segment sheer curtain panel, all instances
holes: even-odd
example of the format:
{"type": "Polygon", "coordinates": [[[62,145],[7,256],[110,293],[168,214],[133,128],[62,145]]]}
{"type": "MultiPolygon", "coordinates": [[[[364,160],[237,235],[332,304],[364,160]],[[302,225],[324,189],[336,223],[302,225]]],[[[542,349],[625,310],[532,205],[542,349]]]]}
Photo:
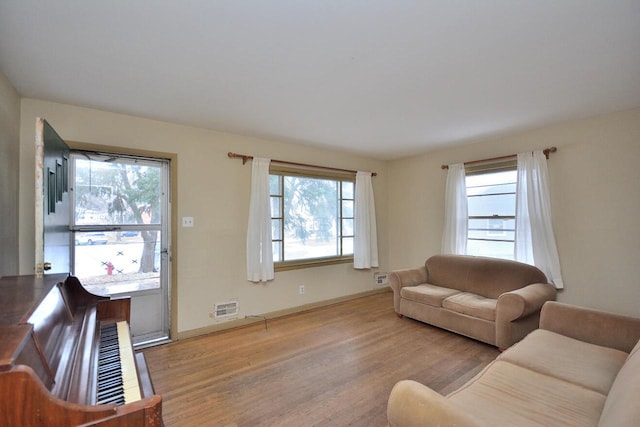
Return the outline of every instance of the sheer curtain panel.
{"type": "Polygon", "coordinates": [[[354,229],[354,269],[367,269],[373,267],[378,267],[378,255],[376,221],[374,195],[372,184],[371,173],[358,171],[356,175],[354,216],[355,222],[354,229]]]}
{"type": "Polygon", "coordinates": [[[442,242],[442,254],[466,254],[468,229],[468,214],[465,169],[463,163],[449,165],[446,181],[445,194],[445,221],[442,242]]]}
{"type": "Polygon", "coordinates": [[[247,233],[247,279],[252,282],[260,282],[274,279],[274,269],[272,248],[269,173],[270,159],[254,158],[252,164],[251,193],[250,198],[249,219],[247,233]]]}
{"type": "Polygon", "coordinates": [[[549,281],[558,289],[564,288],[560,269],[559,258],[551,221],[551,213],[546,156],[540,151],[521,153],[517,155],[517,165],[518,175],[516,197],[516,222],[515,255],[516,260],[537,266],[545,273],[549,281]]]}

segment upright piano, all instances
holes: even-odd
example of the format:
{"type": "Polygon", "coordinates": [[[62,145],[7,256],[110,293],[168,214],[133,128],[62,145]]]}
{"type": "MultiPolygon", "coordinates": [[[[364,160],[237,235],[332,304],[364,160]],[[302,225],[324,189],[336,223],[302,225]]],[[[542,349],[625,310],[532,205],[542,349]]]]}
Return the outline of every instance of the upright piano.
{"type": "Polygon", "coordinates": [[[134,352],[129,331],[130,309],[130,298],[113,299],[88,293],[76,277],[65,275],[53,275],[40,278],[33,276],[13,276],[0,279],[0,426],[157,426],[162,426],[162,397],[155,393],[143,354],[134,352]]]}

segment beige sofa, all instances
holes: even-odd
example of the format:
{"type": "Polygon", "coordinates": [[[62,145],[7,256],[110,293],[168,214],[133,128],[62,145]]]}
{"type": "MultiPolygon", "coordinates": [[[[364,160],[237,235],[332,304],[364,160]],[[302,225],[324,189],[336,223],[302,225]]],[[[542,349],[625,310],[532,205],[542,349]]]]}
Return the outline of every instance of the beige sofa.
{"type": "Polygon", "coordinates": [[[549,301],[543,307],[539,329],[532,332],[524,339],[507,350],[464,386],[445,397],[419,383],[407,380],[397,383],[390,394],[387,413],[390,427],[423,426],[493,426],[580,426],[619,427],[640,425],[640,319],[616,315],[549,301]]]}
{"type": "Polygon", "coordinates": [[[397,314],[437,326],[505,349],[538,327],[540,309],[545,302],[556,298],[556,289],[547,282],[546,276],[537,267],[513,261],[491,258],[460,255],[435,255],[426,260],[424,267],[390,272],[389,278],[394,297],[394,307],[397,314]]]}

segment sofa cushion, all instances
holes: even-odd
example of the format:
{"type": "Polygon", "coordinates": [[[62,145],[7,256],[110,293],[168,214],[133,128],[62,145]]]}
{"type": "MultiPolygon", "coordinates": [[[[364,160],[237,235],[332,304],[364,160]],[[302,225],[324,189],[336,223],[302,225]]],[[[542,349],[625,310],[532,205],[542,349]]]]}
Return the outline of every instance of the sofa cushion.
{"type": "Polygon", "coordinates": [[[463,292],[447,297],[442,303],[442,307],[456,312],[490,321],[495,321],[497,300],[484,297],[471,293],[463,292]]]}
{"type": "Polygon", "coordinates": [[[640,406],[637,399],[640,395],[640,340],[629,355],[624,365],[618,374],[609,392],[598,426],[603,427],[626,426],[638,425],[640,421],[640,406]]]}
{"type": "Polygon", "coordinates": [[[409,300],[418,302],[436,307],[441,307],[444,299],[461,292],[458,290],[427,284],[420,284],[422,285],[403,287],[400,292],[401,297],[409,300]]]}
{"type": "Polygon", "coordinates": [[[588,343],[571,338],[546,330],[539,329],[529,334],[526,338],[513,346],[499,356],[498,360],[506,361],[535,371],[550,376],[579,385],[602,394],[607,395],[619,371],[622,367],[627,357],[627,353],[617,350],[588,343]]]}
{"type": "Polygon", "coordinates": [[[458,289],[462,291],[476,294],[489,298],[497,298],[503,293],[521,288],[532,283],[548,283],[545,274],[536,267],[523,263],[509,260],[493,258],[463,255],[435,255],[426,260],[427,278],[428,283],[440,286],[458,289]]]}
{"type": "Polygon", "coordinates": [[[476,257],[461,255],[433,255],[425,261],[425,265],[427,273],[427,282],[434,285],[459,289],[464,291],[464,285],[468,276],[469,263],[476,257]]]}
{"type": "Polygon", "coordinates": [[[606,397],[589,389],[500,360],[494,362],[471,381],[448,396],[451,402],[461,406],[475,417],[488,425],[499,426],[577,426],[584,427],[597,425],[606,397]]]}

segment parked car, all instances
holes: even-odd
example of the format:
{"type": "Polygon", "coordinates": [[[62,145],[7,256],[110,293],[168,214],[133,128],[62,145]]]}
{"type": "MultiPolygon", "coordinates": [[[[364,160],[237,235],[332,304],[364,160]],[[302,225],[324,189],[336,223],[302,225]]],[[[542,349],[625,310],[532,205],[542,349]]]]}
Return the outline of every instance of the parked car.
{"type": "Polygon", "coordinates": [[[75,241],[76,245],[85,245],[104,244],[108,243],[108,240],[106,234],[101,232],[85,232],[83,233],[77,233],[75,237],[75,241]]]}
{"type": "Polygon", "coordinates": [[[137,231],[122,231],[121,234],[122,237],[135,237],[137,236],[139,232],[137,231]]]}

